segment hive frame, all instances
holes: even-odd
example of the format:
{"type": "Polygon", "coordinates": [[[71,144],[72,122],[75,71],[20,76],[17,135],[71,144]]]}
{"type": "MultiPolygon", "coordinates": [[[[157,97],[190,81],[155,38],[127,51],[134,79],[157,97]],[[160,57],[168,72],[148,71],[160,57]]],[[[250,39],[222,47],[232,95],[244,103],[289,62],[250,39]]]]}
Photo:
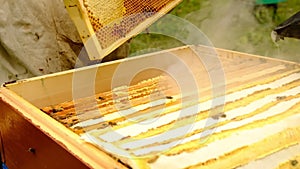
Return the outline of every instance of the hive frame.
{"type": "Polygon", "coordinates": [[[90,60],[100,60],[112,52],[128,40],[133,37],[140,33],[173,8],[179,4],[183,0],[174,0],[168,3],[163,7],[156,13],[150,17],[141,22],[124,37],[120,38],[116,41],[112,43],[109,47],[105,48],[101,47],[101,46],[95,32],[90,20],[89,20],[86,8],[84,7],[83,0],[64,0],[65,6],[78,31],[81,38],[83,42],[87,52],[90,60]]]}

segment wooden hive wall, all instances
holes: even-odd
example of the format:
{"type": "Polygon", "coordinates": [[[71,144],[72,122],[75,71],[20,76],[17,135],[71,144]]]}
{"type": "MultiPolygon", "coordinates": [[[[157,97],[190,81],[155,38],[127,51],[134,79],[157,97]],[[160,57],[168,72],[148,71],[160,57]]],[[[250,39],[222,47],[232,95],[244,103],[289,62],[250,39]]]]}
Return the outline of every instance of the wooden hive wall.
{"type": "MultiPolygon", "coordinates": [[[[278,166],[294,157],[293,155],[286,155],[288,151],[295,155],[300,155],[298,150],[300,137],[299,113],[300,109],[300,69],[299,65],[281,61],[251,56],[217,49],[226,79],[225,86],[226,92],[223,110],[217,107],[211,107],[211,100],[214,96],[211,92],[213,86],[208,75],[208,70],[194,57],[190,57],[195,54],[190,50],[172,51],[178,55],[183,55],[188,59],[184,60],[194,73],[200,91],[194,91],[200,94],[199,100],[185,99],[174,81],[167,73],[125,88],[130,92],[120,102],[121,106],[117,106],[118,102],[114,96],[118,94],[118,90],[122,92],[122,88],[97,94],[94,96],[76,101],[76,112],[73,103],[68,102],[58,105],[55,109],[62,109],[62,112],[53,112],[53,107],[48,107],[43,110],[80,135],[83,139],[109,151],[103,144],[111,145],[121,152],[125,151],[130,159],[123,158],[124,161],[130,163],[131,158],[143,158],[141,165],[153,168],[217,168],[256,167],[261,163],[267,166],[278,166]],[[278,156],[276,163],[268,164],[274,157],[278,156]],[[96,98],[97,106],[90,101],[96,98]],[[204,134],[211,130],[209,136],[204,134]],[[126,103],[122,108],[122,102],[126,103]],[[69,116],[65,116],[68,111],[69,116]]],[[[207,52],[205,48],[198,47],[204,57],[213,57],[214,53],[207,52]]],[[[215,63],[205,63],[213,65],[215,63]]]]}

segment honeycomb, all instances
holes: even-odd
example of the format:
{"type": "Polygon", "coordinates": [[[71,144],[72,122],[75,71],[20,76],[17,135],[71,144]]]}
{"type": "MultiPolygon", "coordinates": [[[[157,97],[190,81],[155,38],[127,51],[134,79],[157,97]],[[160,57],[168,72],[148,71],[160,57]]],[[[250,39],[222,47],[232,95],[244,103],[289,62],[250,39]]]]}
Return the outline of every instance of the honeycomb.
{"type": "Polygon", "coordinates": [[[90,0],[83,0],[83,5],[87,14],[91,24],[98,39],[102,49],[110,47],[113,43],[122,38],[125,38],[132,30],[152,16],[161,11],[165,7],[172,2],[177,0],[112,0],[108,1],[90,0]]]}
{"type": "Polygon", "coordinates": [[[117,19],[122,17],[126,12],[124,5],[124,1],[120,0],[103,1],[95,0],[83,0],[84,6],[87,10],[89,19],[95,31],[96,30],[97,30],[104,26],[102,25],[107,25],[117,19]]]}

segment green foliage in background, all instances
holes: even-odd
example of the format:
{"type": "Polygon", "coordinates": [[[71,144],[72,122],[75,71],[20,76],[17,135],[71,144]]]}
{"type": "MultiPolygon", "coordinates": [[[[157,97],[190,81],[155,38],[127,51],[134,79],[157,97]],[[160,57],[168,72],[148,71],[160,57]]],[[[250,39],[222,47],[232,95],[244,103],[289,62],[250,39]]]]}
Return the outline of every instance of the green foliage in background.
{"type": "MultiPolygon", "coordinates": [[[[167,36],[154,34],[147,34],[147,31],[146,31],[134,37],[131,41],[130,51],[131,55],[138,55],[155,51],[163,49],[167,49],[184,45],[183,43],[173,38],[167,36]]],[[[183,2],[181,3],[175,8],[170,12],[170,14],[183,18],[188,14],[192,12],[200,9],[203,2],[204,1],[196,0],[183,0],[183,2]]],[[[153,26],[158,26],[163,25],[159,19],[153,26]]],[[[178,31],[176,30],[169,30],[172,31],[178,31]]]]}
{"type": "MultiPolygon", "coordinates": [[[[243,52],[249,52],[254,54],[270,56],[274,55],[278,47],[272,42],[270,37],[270,33],[274,28],[285,20],[289,17],[294,14],[300,10],[300,0],[287,0],[284,2],[278,3],[278,8],[275,14],[274,8],[271,6],[258,5],[254,6],[256,0],[253,0],[253,4],[251,8],[252,14],[254,16],[257,23],[250,31],[245,31],[241,37],[237,41],[236,47],[230,49],[235,50],[243,52]],[[253,51],[248,51],[249,46],[255,50],[253,51]]],[[[178,40],[162,35],[148,34],[144,32],[132,39],[131,43],[131,47],[130,51],[131,55],[139,55],[145,53],[152,52],[158,50],[171,48],[183,45],[185,45],[178,40]]],[[[191,13],[195,11],[202,11],[201,15],[197,15],[193,18],[189,18],[196,26],[200,27],[201,23],[206,17],[210,15],[209,8],[206,7],[213,4],[214,6],[213,2],[220,2],[221,0],[217,1],[205,0],[182,0],[184,1],[171,11],[170,14],[183,18],[186,18],[191,13]]],[[[292,40],[280,42],[283,46],[290,46],[295,48],[299,45],[297,40],[292,40]]],[[[286,48],[281,48],[279,53],[285,53],[285,55],[294,55],[286,48]]],[[[299,57],[291,56],[291,58],[287,58],[285,59],[297,61],[299,57]]],[[[152,26],[163,26],[164,24],[160,23],[161,19],[152,26]]],[[[231,0],[222,0],[223,3],[229,2],[231,0]]],[[[179,30],[167,28],[171,31],[177,31],[179,30]]],[[[220,30],[223,31],[226,33],[226,30],[220,30]]],[[[274,57],[280,57],[279,55],[274,57]]]]}
{"type": "Polygon", "coordinates": [[[281,23],[292,15],[289,14],[293,13],[292,14],[298,13],[296,12],[300,11],[300,1],[298,0],[287,0],[287,2],[281,3],[278,4],[278,7],[277,14],[275,18],[275,24],[277,25],[281,23]]]}

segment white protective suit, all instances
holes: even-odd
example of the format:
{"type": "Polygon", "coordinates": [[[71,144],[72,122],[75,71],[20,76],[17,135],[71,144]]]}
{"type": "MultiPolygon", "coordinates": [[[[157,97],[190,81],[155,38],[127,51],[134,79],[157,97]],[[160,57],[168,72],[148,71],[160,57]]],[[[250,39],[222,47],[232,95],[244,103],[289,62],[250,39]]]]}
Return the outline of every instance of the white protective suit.
{"type": "MultiPolygon", "coordinates": [[[[74,68],[75,63],[78,55],[81,51],[83,45],[75,26],[69,16],[62,0],[0,0],[1,7],[0,8],[0,84],[6,81],[8,81],[57,72],[74,68]]],[[[125,45],[125,51],[112,53],[113,56],[108,57],[107,61],[125,57],[128,51],[128,44],[125,45]],[[114,56],[116,55],[123,55],[121,56],[114,56]]]]}

